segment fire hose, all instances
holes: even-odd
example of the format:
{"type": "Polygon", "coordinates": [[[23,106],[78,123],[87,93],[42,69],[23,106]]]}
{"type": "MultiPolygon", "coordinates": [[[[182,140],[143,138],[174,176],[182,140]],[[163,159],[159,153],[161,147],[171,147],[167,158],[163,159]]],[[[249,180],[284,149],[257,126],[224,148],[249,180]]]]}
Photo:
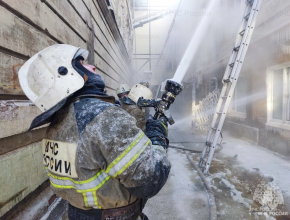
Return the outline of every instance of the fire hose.
{"type": "Polygon", "coordinates": [[[192,159],[187,151],[185,151],[187,158],[195,169],[197,170],[199,176],[202,180],[207,192],[208,196],[208,202],[210,206],[210,220],[216,220],[217,218],[217,206],[216,206],[214,194],[211,189],[203,173],[200,169],[195,163],[192,159]]]}

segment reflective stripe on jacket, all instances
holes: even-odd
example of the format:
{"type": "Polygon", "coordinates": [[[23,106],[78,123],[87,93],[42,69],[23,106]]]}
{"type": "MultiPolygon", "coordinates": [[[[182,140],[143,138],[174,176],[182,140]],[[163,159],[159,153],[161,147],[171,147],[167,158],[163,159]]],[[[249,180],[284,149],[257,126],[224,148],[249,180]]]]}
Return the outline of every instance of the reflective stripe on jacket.
{"type": "MultiPolygon", "coordinates": [[[[137,127],[134,118],[123,110],[109,103],[97,99],[87,98],[75,102],[57,112],[53,120],[48,129],[46,139],[60,143],[57,147],[58,155],[71,154],[70,147],[66,147],[67,151],[62,143],[73,143],[77,145],[74,165],[69,164],[76,169],[77,178],[63,175],[59,171],[61,156],[56,160],[47,167],[48,173],[52,188],[56,194],[66,200],[72,205],[78,208],[84,209],[97,208],[106,209],[126,206],[136,201],[136,198],[148,198],[156,195],[165,183],[167,179],[170,169],[170,164],[166,156],[165,150],[159,146],[154,146],[144,133],[137,127]]],[[[62,166],[62,172],[66,167],[62,166]]],[[[66,156],[62,156],[64,158],[70,158],[66,156]]]]}

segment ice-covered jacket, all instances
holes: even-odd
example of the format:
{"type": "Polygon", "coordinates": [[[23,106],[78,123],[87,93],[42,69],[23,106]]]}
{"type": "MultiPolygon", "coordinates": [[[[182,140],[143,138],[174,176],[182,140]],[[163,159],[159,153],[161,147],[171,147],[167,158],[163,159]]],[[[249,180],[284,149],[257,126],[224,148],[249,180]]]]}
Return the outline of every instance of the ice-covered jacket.
{"type": "Polygon", "coordinates": [[[120,99],[121,105],[123,109],[136,119],[136,121],[137,127],[138,127],[143,131],[145,132],[146,126],[146,121],[144,112],[131,100],[127,97],[124,97],[120,99]]]}
{"type": "Polygon", "coordinates": [[[112,104],[96,98],[83,98],[68,105],[57,112],[49,126],[46,137],[43,141],[43,161],[47,170],[52,189],[57,195],[66,200],[72,205],[81,209],[89,209],[93,208],[102,209],[108,209],[126,206],[134,202],[138,198],[149,198],[157,194],[167,180],[170,169],[170,163],[167,158],[166,153],[163,147],[159,145],[153,145],[143,131],[137,127],[135,118],[122,109],[112,104]]]}

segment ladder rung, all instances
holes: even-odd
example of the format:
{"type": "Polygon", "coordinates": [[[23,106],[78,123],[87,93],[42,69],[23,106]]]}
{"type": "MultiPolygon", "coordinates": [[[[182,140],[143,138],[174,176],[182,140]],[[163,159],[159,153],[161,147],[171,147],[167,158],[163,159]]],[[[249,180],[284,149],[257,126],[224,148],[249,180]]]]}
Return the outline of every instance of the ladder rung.
{"type": "Polygon", "coordinates": [[[230,67],[233,67],[235,63],[234,61],[233,63],[229,64],[230,67]]]}
{"type": "Polygon", "coordinates": [[[243,30],[239,33],[242,37],[243,36],[245,32],[245,28],[244,30],[243,30]]]}
{"type": "Polygon", "coordinates": [[[248,14],[243,18],[246,20],[248,20],[250,15],[250,13],[248,14]]]}
{"type": "Polygon", "coordinates": [[[206,160],[202,159],[204,158],[199,158],[205,163],[206,163],[206,160]]]}
{"type": "Polygon", "coordinates": [[[217,130],[217,128],[211,127],[211,129],[216,130],[217,130]]]}
{"type": "Polygon", "coordinates": [[[228,83],[232,81],[229,79],[224,79],[223,81],[224,83],[228,83]]]}
{"type": "Polygon", "coordinates": [[[240,46],[238,46],[233,49],[234,51],[238,51],[240,48],[240,46]]]}

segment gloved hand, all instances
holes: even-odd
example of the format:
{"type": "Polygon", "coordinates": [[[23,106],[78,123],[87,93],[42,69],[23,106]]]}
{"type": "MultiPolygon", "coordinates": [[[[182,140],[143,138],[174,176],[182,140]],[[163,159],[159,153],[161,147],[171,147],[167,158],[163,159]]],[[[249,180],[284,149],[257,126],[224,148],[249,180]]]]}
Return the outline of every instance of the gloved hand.
{"type": "Polygon", "coordinates": [[[115,100],[115,104],[117,107],[121,107],[121,102],[119,100],[115,100]]]}
{"type": "Polygon", "coordinates": [[[160,119],[154,120],[151,115],[146,123],[146,129],[145,133],[146,135],[151,141],[153,145],[158,145],[162,146],[166,149],[167,149],[169,142],[168,137],[167,139],[168,133],[168,128],[167,119],[164,117],[158,118],[160,119]]]}

